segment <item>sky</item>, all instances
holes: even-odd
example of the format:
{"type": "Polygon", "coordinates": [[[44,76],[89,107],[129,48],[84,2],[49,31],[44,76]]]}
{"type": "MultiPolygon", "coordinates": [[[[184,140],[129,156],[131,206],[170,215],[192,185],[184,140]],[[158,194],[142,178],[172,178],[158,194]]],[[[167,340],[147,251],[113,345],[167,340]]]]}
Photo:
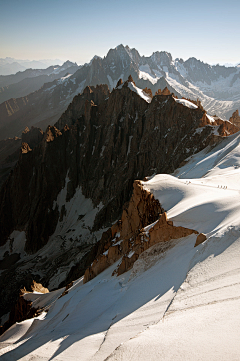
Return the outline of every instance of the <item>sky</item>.
{"type": "Polygon", "coordinates": [[[43,59],[58,59],[75,61],[79,64],[89,62],[94,55],[105,56],[110,48],[114,48],[120,44],[127,45],[138,50],[141,55],[149,56],[155,51],[169,51],[173,57],[186,59],[194,57],[210,64],[221,63],[240,63],[240,49],[239,45],[240,33],[239,21],[240,5],[240,0],[197,0],[173,0],[169,1],[165,0],[64,0],[0,0],[0,58],[11,57],[18,59],[38,60],[43,59]]]}

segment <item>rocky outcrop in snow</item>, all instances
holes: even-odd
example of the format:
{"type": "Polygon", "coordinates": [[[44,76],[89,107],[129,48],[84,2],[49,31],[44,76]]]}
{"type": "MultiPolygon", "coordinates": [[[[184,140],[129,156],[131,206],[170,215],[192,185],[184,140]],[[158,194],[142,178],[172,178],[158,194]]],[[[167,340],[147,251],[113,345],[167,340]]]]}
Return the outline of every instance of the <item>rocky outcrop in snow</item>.
{"type": "Polygon", "coordinates": [[[168,221],[167,216],[160,204],[148,190],[144,188],[140,181],[134,181],[134,187],[133,194],[129,203],[128,207],[124,209],[120,220],[115,224],[111,228],[108,232],[108,237],[102,250],[102,239],[99,243],[102,253],[97,255],[97,257],[86,271],[84,277],[84,284],[92,279],[122,257],[122,259],[120,263],[113,273],[121,274],[132,268],[135,261],[139,258],[140,254],[156,244],[188,236],[193,233],[199,234],[194,230],[182,227],[178,227],[174,226],[172,221],[168,221]]]}
{"type": "Polygon", "coordinates": [[[239,112],[237,109],[232,115],[229,120],[231,122],[235,125],[240,129],[240,119],[239,112]]]}

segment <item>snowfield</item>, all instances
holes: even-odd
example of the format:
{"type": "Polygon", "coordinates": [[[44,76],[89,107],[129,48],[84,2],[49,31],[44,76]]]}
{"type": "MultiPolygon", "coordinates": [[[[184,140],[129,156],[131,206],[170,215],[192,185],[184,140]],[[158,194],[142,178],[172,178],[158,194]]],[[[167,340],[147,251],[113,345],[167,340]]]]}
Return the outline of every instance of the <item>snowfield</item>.
{"type": "Polygon", "coordinates": [[[86,361],[121,360],[125,361],[136,360],[193,361],[197,360],[236,361],[240,359],[240,206],[240,132],[225,139],[214,149],[208,148],[188,159],[186,164],[172,175],[157,175],[142,184],[153,193],[167,212],[168,218],[177,226],[189,227],[206,234],[207,240],[195,248],[196,234],[164,244],[157,244],[143,253],[135,263],[133,269],[118,277],[111,275],[120,260],[88,283],[84,284],[82,279],[76,280],[65,296],[59,298],[65,288],[45,294],[25,294],[25,298],[33,301],[33,306],[43,308],[44,312],[38,317],[15,324],[1,336],[0,345],[1,360],[77,360],[86,361]]]}

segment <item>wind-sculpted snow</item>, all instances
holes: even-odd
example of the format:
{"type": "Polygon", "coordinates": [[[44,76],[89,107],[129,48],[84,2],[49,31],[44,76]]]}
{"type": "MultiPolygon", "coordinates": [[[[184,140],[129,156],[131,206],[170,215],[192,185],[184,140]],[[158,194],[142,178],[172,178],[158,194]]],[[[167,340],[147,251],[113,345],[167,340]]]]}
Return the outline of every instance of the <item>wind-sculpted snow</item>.
{"type": "Polygon", "coordinates": [[[207,240],[195,248],[196,234],[170,242],[165,248],[155,245],[143,253],[135,263],[133,269],[117,277],[111,275],[121,259],[87,283],[83,284],[82,278],[75,281],[64,296],[59,298],[65,289],[56,290],[47,294],[26,294],[26,299],[33,301],[33,307],[41,307],[43,312],[40,316],[14,325],[1,337],[0,350],[1,360],[95,360],[183,360],[238,360],[240,351],[240,313],[240,270],[239,266],[240,248],[240,214],[239,197],[240,135],[238,133],[224,140],[214,149],[209,148],[191,157],[186,164],[172,175],[157,175],[142,183],[145,188],[151,191],[167,211],[168,218],[176,225],[191,227],[206,234],[207,240]]]}

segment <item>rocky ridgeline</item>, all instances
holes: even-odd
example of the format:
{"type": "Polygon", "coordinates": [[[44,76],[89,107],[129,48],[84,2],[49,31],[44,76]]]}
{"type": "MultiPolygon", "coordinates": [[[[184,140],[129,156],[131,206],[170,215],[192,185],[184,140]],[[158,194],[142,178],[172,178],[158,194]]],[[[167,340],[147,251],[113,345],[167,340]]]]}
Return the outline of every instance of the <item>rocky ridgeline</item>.
{"type": "Polygon", "coordinates": [[[159,203],[149,191],[142,186],[141,181],[134,181],[134,187],[133,194],[127,208],[123,210],[121,219],[116,223],[103,235],[102,239],[98,242],[99,246],[99,251],[97,257],[86,271],[84,275],[84,284],[92,279],[122,257],[121,262],[113,272],[113,274],[120,275],[132,268],[134,263],[142,253],[157,243],[168,242],[171,240],[185,237],[193,233],[198,234],[198,232],[194,230],[182,227],[178,227],[174,226],[172,221],[168,221],[167,216],[159,203]],[[144,228],[150,225],[150,227],[144,228]]]}
{"type": "MultiPolygon", "coordinates": [[[[124,83],[120,83],[111,93],[106,85],[85,88],[84,92],[76,97],[54,126],[48,126],[45,133],[32,129],[23,136],[23,142],[19,160],[0,190],[0,246],[5,244],[14,230],[25,232],[26,236],[25,251],[29,256],[27,266],[22,259],[22,270],[18,272],[21,262],[20,255],[16,255],[16,262],[8,266],[0,275],[1,303],[2,314],[6,313],[17,296],[19,288],[23,287],[26,278],[31,279],[32,273],[37,266],[34,255],[51,240],[59,222],[67,222],[67,214],[65,204],[59,207],[56,201],[62,189],[66,186],[66,195],[65,202],[70,202],[79,188],[86,199],[90,199],[94,207],[101,205],[97,210],[93,225],[88,231],[93,237],[90,244],[86,239],[81,239],[81,218],[87,212],[78,205],[78,220],[75,225],[79,230],[78,239],[70,239],[78,245],[71,243],[67,249],[59,247],[55,262],[42,261],[44,268],[38,275],[37,282],[43,282],[47,287],[51,277],[58,272],[59,266],[58,260],[64,261],[65,266],[72,265],[65,276],[65,281],[61,280],[62,287],[82,274],[93,261],[100,250],[92,245],[95,232],[112,225],[121,215],[124,204],[130,200],[132,192],[132,185],[135,179],[141,179],[154,173],[172,173],[187,157],[214,143],[216,136],[216,128],[220,132],[218,138],[235,132],[239,129],[230,123],[216,120],[214,125],[210,123],[205,111],[199,108],[191,109],[176,102],[173,94],[158,94],[153,96],[151,103],[148,103],[128,87],[130,79],[124,83]],[[75,260],[84,242],[88,253],[75,260]],[[30,131],[33,144],[30,146],[30,131]],[[8,281],[14,278],[14,282],[8,281]]],[[[64,241],[68,229],[58,235],[57,242],[64,241]]],[[[157,215],[153,213],[152,222],[157,215]]],[[[144,228],[145,222],[139,228],[144,228]]],[[[158,214],[163,212],[158,209],[158,214]]]]}

